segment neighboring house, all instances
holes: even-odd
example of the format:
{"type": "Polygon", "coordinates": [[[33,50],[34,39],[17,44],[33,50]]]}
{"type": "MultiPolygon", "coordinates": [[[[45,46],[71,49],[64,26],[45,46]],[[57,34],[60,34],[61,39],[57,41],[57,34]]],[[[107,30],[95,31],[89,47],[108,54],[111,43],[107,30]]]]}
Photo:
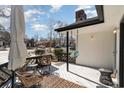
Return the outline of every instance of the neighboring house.
{"type": "Polygon", "coordinates": [[[40,41],[36,42],[36,47],[43,48],[45,48],[45,41],[40,41]]]}
{"type": "Polygon", "coordinates": [[[9,47],[10,45],[11,40],[10,39],[10,33],[7,31],[6,31],[5,27],[0,24],[0,47],[9,47]]]}
{"type": "Polygon", "coordinates": [[[96,7],[98,15],[98,16],[93,18],[84,20],[84,17],[82,21],[73,23],[73,24],[61,28],[55,29],[56,31],[64,33],[65,32],[74,31],[72,32],[76,34],[78,30],[78,44],[77,42],[78,47],[79,55],[76,60],[76,64],[78,64],[92,67],[97,68],[105,68],[113,70],[117,70],[118,73],[119,71],[119,31],[120,21],[122,17],[124,14],[124,6],[109,6],[105,5],[102,10],[102,6],[100,9],[98,6],[96,7]],[[102,11],[103,10],[103,13],[102,11]]]}
{"type": "Polygon", "coordinates": [[[5,48],[10,46],[10,43],[5,40],[0,38],[0,47],[5,47],[5,48]]]}
{"type": "Polygon", "coordinates": [[[9,32],[4,31],[0,31],[0,47],[9,47],[10,45],[10,36],[9,32]]]}
{"type": "Polygon", "coordinates": [[[4,44],[4,42],[1,38],[0,40],[0,46],[1,48],[4,44]]]}
{"type": "Polygon", "coordinates": [[[37,45],[35,43],[37,42],[33,39],[26,39],[24,40],[27,48],[33,48],[37,45]]]}

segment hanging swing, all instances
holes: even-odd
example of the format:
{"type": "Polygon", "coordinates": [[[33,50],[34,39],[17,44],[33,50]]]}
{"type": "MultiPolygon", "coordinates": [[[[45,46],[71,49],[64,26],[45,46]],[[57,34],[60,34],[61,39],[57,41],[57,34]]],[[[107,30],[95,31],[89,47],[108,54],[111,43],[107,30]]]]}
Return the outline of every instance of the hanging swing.
{"type": "Polygon", "coordinates": [[[78,28],[77,30],[77,35],[76,39],[77,37],[76,44],[76,50],[75,50],[70,53],[70,57],[73,58],[77,58],[79,56],[78,45],[78,28]]]}

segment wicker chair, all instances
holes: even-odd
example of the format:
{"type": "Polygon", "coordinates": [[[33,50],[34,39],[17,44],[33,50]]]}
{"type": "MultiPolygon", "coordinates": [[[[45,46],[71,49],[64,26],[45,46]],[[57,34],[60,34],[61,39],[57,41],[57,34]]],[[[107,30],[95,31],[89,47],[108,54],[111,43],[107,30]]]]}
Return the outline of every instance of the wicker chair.
{"type": "Polygon", "coordinates": [[[50,72],[51,60],[51,55],[43,55],[39,62],[38,63],[38,68],[42,70],[43,71],[43,75],[48,74],[52,74],[50,72]],[[49,68],[49,72],[45,71],[47,73],[44,73],[45,68],[44,70],[45,66],[47,68],[49,68]]]}

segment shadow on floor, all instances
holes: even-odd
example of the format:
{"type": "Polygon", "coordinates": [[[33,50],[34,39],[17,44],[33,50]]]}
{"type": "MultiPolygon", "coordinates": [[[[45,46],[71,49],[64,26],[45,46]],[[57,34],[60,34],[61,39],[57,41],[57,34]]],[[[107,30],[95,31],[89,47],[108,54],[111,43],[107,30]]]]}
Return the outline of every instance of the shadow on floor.
{"type": "Polygon", "coordinates": [[[77,76],[87,80],[96,84],[100,86],[95,87],[98,88],[109,88],[101,84],[89,79],[85,77],[79,75],[71,71],[67,71],[77,76]]]}
{"type": "Polygon", "coordinates": [[[50,67],[50,72],[52,73],[58,70],[60,70],[52,65],[50,67]]]}
{"type": "Polygon", "coordinates": [[[53,65],[60,66],[61,66],[65,64],[64,62],[58,62],[53,65]]]}
{"type": "Polygon", "coordinates": [[[60,69],[58,69],[58,68],[52,65],[50,67],[46,67],[48,66],[41,68],[39,68],[39,70],[46,71],[48,70],[52,73],[60,69]]]}

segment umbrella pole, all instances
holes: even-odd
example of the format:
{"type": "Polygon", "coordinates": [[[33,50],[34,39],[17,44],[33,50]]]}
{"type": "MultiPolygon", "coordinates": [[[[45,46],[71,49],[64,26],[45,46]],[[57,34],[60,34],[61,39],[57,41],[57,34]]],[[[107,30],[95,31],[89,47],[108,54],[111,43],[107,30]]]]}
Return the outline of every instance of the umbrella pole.
{"type": "Polygon", "coordinates": [[[12,88],[14,88],[15,80],[15,71],[12,70],[12,88]]]}

